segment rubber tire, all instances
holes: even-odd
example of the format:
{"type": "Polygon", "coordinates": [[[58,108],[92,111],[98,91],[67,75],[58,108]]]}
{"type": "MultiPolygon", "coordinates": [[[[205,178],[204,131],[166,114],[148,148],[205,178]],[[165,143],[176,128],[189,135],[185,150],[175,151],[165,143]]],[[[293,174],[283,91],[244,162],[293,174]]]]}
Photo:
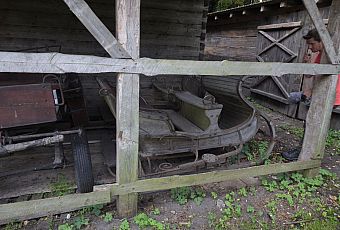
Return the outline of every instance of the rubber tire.
{"type": "Polygon", "coordinates": [[[77,191],[81,193],[86,193],[91,192],[93,191],[94,181],[92,171],[92,166],[91,157],[89,152],[89,148],[86,134],[84,130],[81,130],[80,134],[76,134],[72,135],[72,146],[74,159],[75,175],[77,186],[77,191]]]}

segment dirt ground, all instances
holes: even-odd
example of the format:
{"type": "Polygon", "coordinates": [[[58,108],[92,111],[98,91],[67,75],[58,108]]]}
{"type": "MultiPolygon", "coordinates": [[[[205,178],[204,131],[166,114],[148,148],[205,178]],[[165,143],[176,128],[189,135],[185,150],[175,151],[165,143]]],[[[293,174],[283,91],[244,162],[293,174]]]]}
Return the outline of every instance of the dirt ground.
{"type": "MultiPolygon", "coordinates": [[[[133,229],[257,229],[340,229],[339,220],[339,204],[340,153],[334,144],[327,147],[326,155],[321,166],[324,170],[317,179],[309,180],[302,178],[300,174],[289,174],[284,177],[279,175],[257,178],[250,178],[246,180],[229,181],[190,188],[178,189],[154,193],[143,194],[139,196],[139,216],[129,219],[118,219],[115,210],[115,204],[87,208],[77,212],[69,213],[16,223],[11,223],[1,229],[58,229],[62,230],[75,229],[118,229],[122,230],[133,229]]],[[[278,138],[271,158],[271,162],[279,162],[284,160],[279,156],[282,152],[295,147],[299,145],[302,133],[301,132],[303,125],[301,121],[288,118],[278,113],[264,109],[276,127],[278,138]]],[[[265,126],[263,126],[253,142],[253,146],[264,140],[265,126]]],[[[339,143],[340,139],[335,139],[335,145],[339,143]]]]}

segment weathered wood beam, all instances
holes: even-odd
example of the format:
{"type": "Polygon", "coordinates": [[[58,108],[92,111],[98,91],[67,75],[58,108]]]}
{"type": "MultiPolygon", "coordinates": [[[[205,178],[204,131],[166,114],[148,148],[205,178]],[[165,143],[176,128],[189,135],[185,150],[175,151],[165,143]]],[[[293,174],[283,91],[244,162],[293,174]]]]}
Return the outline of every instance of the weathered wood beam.
{"type": "MultiPolygon", "coordinates": [[[[139,74],[125,74],[119,73],[117,81],[117,103],[116,108],[117,116],[116,135],[117,139],[116,143],[117,149],[117,182],[119,185],[123,185],[127,183],[132,183],[138,180],[138,156],[139,134],[139,74]]],[[[122,43],[124,47],[131,55],[133,59],[138,59],[140,50],[140,0],[116,0],[116,28],[118,41],[122,43]]],[[[124,217],[131,217],[137,214],[138,194],[133,192],[120,195],[117,200],[117,208],[119,216],[124,217]]]]}
{"type": "Polygon", "coordinates": [[[275,24],[263,25],[257,27],[258,30],[265,30],[276,29],[280,29],[291,28],[300,27],[302,26],[302,22],[300,21],[296,22],[279,23],[275,24]]]}
{"type": "MultiPolygon", "coordinates": [[[[331,37],[329,32],[326,27],[315,1],[313,0],[303,0],[303,2],[307,11],[311,18],[314,25],[317,30],[322,41],[324,45],[324,50],[327,55],[329,62],[333,64],[338,63],[339,63],[339,61],[336,55],[336,51],[334,44],[339,44],[340,44],[340,36],[334,32],[337,32],[335,31],[330,29],[333,35],[334,43],[331,37]]],[[[339,20],[335,21],[330,14],[329,19],[329,23],[334,20],[333,24],[340,24],[339,20]]],[[[333,0],[331,8],[332,8],[336,8],[334,6],[338,4],[338,0],[333,0]]],[[[339,13],[334,11],[333,16],[337,18],[339,13]]],[[[333,11],[339,10],[340,9],[333,10],[333,11]]]]}
{"type": "Polygon", "coordinates": [[[122,46],[116,39],[105,25],[101,21],[91,9],[88,5],[84,0],[62,0],[67,4],[70,9],[77,17],[81,22],[95,38],[101,45],[110,55],[111,57],[116,58],[131,58],[131,56],[122,46]]]}
{"type": "Polygon", "coordinates": [[[271,174],[276,174],[286,172],[296,171],[313,168],[318,168],[321,164],[321,160],[307,160],[309,161],[304,161],[288,163],[283,163],[264,165],[232,170],[223,170],[197,174],[185,175],[180,175],[158,178],[139,180],[133,183],[116,186],[112,186],[112,195],[116,195],[123,194],[131,192],[148,192],[153,191],[166,190],[178,187],[190,186],[206,184],[238,179],[260,176],[271,174]]]}
{"type": "Polygon", "coordinates": [[[21,202],[0,205],[0,225],[10,222],[30,219],[77,210],[87,206],[109,203],[113,201],[113,196],[117,195],[121,195],[134,192],[146,192],[164,190],[179,187],[190,186],[239,179],[257,176],[302,170],[319,167],[322,162],[318,160],[310,160],[306,161],[301,161],[290,163],[285,163],[265,165],[239,169],[217,171],[198,174],[166,177],[141,180],[122,185],[115,184],[111,184],[95,186],[94,192],[85,194],[75,194],[58,197],[36,200],[21,202]]]}
{"type": "Polygon", "coordinates": [[[104,204],[112,202],[111,194],[109,189],[102,188],[98,191],[95,191],[91,193],[66,195],[61,197],[57,197],[28,201],[14,203],[4,204],[0,204],[0,225],[8,223],[14,221],[19,221],[47,216],[74,211],[80,209],[84,207],[90,206],[98,204],[104,204]]]}
{"type": "MultiPolygon", "coordinates": [[[[324,154],[325,145],[330,123],[331,115],[335,98],[335,94],[338,78],[337,74],[322,78],[317,78],[313,90],[313,99],[306,118],[306,126],[303,144],[301,153],[298,160],[304,160],[322,158],[324,154]]],[[[325,26],[314,1],[312,0],[304,0],[304,3],[323,42],[326,53],[328,57],[328,61],[325,55],[322,56],[321,63],[327,63],[329,62],[336,63],[336,52],[339,52],[333,48],[335,47],[340,47],[340,41],[339,35],[340,31],[340,0],[333,0],[330,10],[328,26],[329,31],[332,35],[332,40],[325,26]]],[[[316,170],[307,170],[306,175],[311,176],[316,176],[316,170]]]]}
{"type": "Polygon", "coordinates": [[[278,63],[264,62],[266,63],[250,62],[220,61],[201,61],[175,60],[140,58],[135,60],[127,59],[116,59],[83,55],[71,55],[56,53],[27,53],[5,52],[0,52],[0,72],[55,73],[115,73],[124,73],[143,74],[148,76],[163,75],[201,75],[224,76],[232,75],[239,76],[245,75],[264,76],[279,76],[287,74],[295,74],[324,75],[338,74],[340,71],[340,65],[320,64],[290,63],[278,63]]]}

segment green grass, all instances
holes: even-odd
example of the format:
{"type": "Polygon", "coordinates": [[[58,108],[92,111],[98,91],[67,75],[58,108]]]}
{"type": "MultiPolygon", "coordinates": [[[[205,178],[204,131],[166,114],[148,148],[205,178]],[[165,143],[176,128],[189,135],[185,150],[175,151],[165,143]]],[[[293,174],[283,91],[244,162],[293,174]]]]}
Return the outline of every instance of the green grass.
{"type": "Polygon", "coordinates": [[[262,160],[260,161],[266,160],[266,155],[269,143],[268,141],[262,140],[252,140],[245,144],[242,150],[242,153],[245,154],[248,160],[251,161],[262,160]]]}
{"type": "Polygon", "coordinates": [[[206,195],[204,190],[200,188],[180,187],[181,188],[177,188],[171,189],[171,198],[179,204],[182,205],[186,204],[189,200],[193,200],[197,205],[200,205],[203,201],[206,195]]]}
{"type": "MultiPolygon", "coordinates": [[[[326,148],[335,150],[335,154],[338,155],[340,154],[340,130],[334,130],[330,129],[326,140],[326,148]]],[[[281,125],[279,128],[284,131],[288,132],[297,138],[301,139],[303,138],[304,130],[303,128],[289,125],[281,125]]]]}
{"type": "Polygon", "coordinates": [[[63,174],[59,174],[56,181],[50,184],[50,188],[53,196],[63,196],[65,195],[74,193],[74,187],[66,178],[63,174]]]}
{"type": "Polygon", "coordinates": [[[335,149],[335,153],[336,155],[340,155],[340,130],[329,130],[326,142],[326,148],[333,149],[335,149]]]}
{"type": "Polygon", "coordinates": [[[297,138],[301,139],[303,138],[304,130],[302,127],[298,127],[289,125],[281,125],[279,128],[287,132],[288,132],[297,138]]]}

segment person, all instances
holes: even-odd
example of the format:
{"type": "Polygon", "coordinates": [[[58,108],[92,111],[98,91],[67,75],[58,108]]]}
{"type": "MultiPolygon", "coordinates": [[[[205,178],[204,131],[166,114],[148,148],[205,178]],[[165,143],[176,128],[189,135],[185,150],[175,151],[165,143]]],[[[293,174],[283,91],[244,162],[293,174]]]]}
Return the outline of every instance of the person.
{"type": "MultiPolygon", "coordinates": [[[[312,29],[303,37],[306,41],[308,48],[311,52],[307,52],[304,57],[304,62],[309,63],[316,63],[320,64],[321,58],[324,48],[324,46],[316,29],[312,29]]],[[[290,103],[305,102],[308,106],[312,96],[312,87],[305,89],[300,92],[294,92],[290,93],[290,95],[288,99],[290,103]]],[[[282,157],[290,161],[297,160],[301,151],[301,147],[299,147],[282,153],[282,157]]],[[[336,94],[335,98],[334,107],[335,108],[340,106],[340,75],[338,75],[338,79],[336,89],[336,94]]],[[[309,81],[313,82],[313,78],[309,81]]],[[[305,123],[304,125],[304,131],[305,129],[305,123]]],[[[311,76],[306,77],[310,78],[311,76]]],[[[302,142],[299,144],[302,145],[302,142]]]]}

